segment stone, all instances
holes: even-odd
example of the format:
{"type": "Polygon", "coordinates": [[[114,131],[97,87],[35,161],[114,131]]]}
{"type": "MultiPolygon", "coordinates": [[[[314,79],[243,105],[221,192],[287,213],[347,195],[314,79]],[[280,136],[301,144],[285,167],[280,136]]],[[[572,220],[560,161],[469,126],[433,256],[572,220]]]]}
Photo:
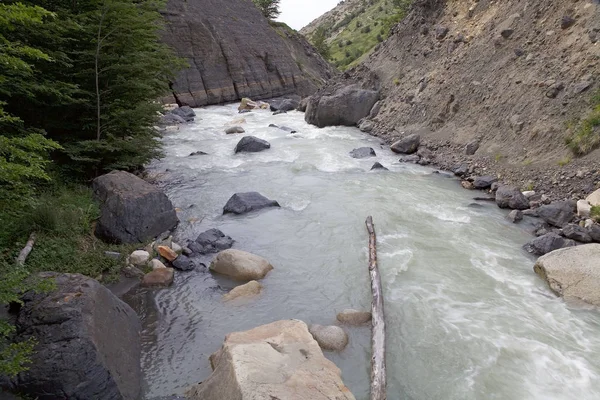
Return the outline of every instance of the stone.
{"type": "Polygon", "coordinates": [[[566,15],[561,18],[561,29],[563,29],[564,30],[569,28],[575,24],[576,20],[570,16],[568,15],[566,15]]]}
{"type": "Polygon", "coordinates": [[[379,98],[379,91],[363,89],[356,85],[351,85],[340,89],[330,95],[316,96],[312,96],[309,100],[305,115],[305,119],[307,123],[321,127],[342,125],[347,126],[353,126],[369,114],[373,106],[379,98]]]}
{"type": "Polygon", "coordinates": [[[587,200],[578,200],[577,203],[577,214],[579,217],[586,218],[590,216],[591,212],[591,206],[588,202],[587,200]]]}
{"type": "Polygon", "coordinates": [[[177,216],[172,204],[164,192],[132,174],[122,171],[114,171],[94,179],[92,186],[95,198],[100,204],[100,217],[96,225],[95,234],[106,241],[117,243],[132,243],[145,242],[163,232],[174,228],[178,222],[177,216]]]}
{"type": "Polygon", "coordinates": [[[462,180],[464,181],[461,181],[461,186],[465,189],[470,190],[474,189],[474,186],[472,182],[466,180],[462,180]]]}
{"type": "Polygon", "coordinates": [[[145,273],[138,268],[134,266],[130,265],[126,266],[122,270],[123,275],[127,278],[143,278],[144,274],[145,273]]]}
{"type": "Polygon", "coordinates": [[[210,270],[230,277],[237,280],[258,280],[263,278],[274,268],[267,260],[259,256],[244,251],[233,249],[227,249],[218,253],[210,265],[210,270]]]}
{"type": "Polygon", "coordinates": [[[143,278],[141,284],[142,287],[147,287],[162,288],[170,286],[173,282],[174,278],[174,272],[173,268],[157,268],[152,271],[146,274],[143,278]]]}
{"type": "Polygon", "coordinates": [[[374,127],[373,122],[368,120],[364,120],[364,121],[360,123],[358,127],[360,131],[368,133],[372,131],[374,127]]]}
{"type": "Polygon", "coordinates": [[[223,301],[230,301],[242,297],[246,297],[255,296],[261,293],[263,287],[258,281],[253,280],[245,284],[238,286],[233,289],[228,293],[223,296],[223,301]]]}
{"type": "Polygon", "coordinates": [[[164,258],[169,261],[172,262],[177,258],[178,258],[178,254],[173,250],[170,247],[161,245],[157,248],[158,253],[164,258]]]}
{"type": "Polygon", "coordinates": [[[181,271],[188,271],[192,270],[196,267],[195,266],[190,258],[184,255],[180,255],[171,263],[173,267],[174,268],[181,271]]]}
{"type": "Polygon", "coordinates": [[[541,218],[546,222],[551,225],[561,228],[568,223],[572,221],[575,216],[571,202],[567,201],[560,201],[562,202],[557,202],[546,205],[543,205],[537,208],[537,215],[541,218]]]}
{"type": "Polygon", "coordinates": [[[600,206],[600,189],[598,189],[586,197],[586,201],[592,206],[600,206]]]}
{"type": "Polygon", "coordinates": [[[528,191],[524,191],[522,192],[525,197],[529,200],[536,195],[536,192],[532,190],[528,191]]]}
{"type": "Polygon", "coordinates": [[[558,82],[551,85],[546,92],[546,97],[551,98],[556,98],[560,92],[564,89],[564,85],[562,82],[558,82]]]}
{"type": "Polygon", "coordinates": [[[547,282],[551,290],[556,294],[566,299],[577,299],[600,307],[600,261],[600,244],[587,244],[575,247],[557,250],[539,258],[534,267],[534,271],[543,279],[547,282]]]}
{"type": "Polygon", "coordinates": [[[564,237],[583,243],[588,243],[592,241],[592,239],[586,229],[576,224],[568,224],[562,228],[564,237]]]}
{"type": "Polygon", "coordinates": [[[201,151],[196,151],[189,154],[190,158],[191,156],[208,155],[208,153],[201,151]]]}
{"type": "Polygon", "coordinates": [[[520,221],[523,219],[523,215],[522,211],[518,210],[513,210],[508,214],[507,218],[512,222],[515,223],[520,221]]]}
{"type": "Polygon", "coordinates": [[[354,149],[349,153],[352,158],[358,158],[356,159],[371,157],[377,156],[373,148],[369,147],[360,147],[362,148],[358,148],[354,149]]]}
{"type": "Polygon", "coordinates": [[[523,194],[520,190],[515,187],[506,185],[501,185],[496,192],[496,202],[499,208],[507,208],[521,210],[525,210],[529,208],[529,201],[523,194]]]}
{"type": "Polygon", "coordinates": [[[175,253],[180,254],[183,252],[183,248],[177,243],[176,242],[172,242],[170,247],[175,253]]]}
{"type": "Polygon", "coordinates": [[[600,225],[598,224],[592,224],[588,229],[588,233],[590,236],[593,242],[598,243],[600,243],[600,225]]]}
{"type": "Polygon", "coordinates": [[[475,189],[487,189],[491,187],[492,183],[496,182],[499,179],[495,178],[497,177],[485,175],[487,176],[476,176],[473,182],[473,185],[475,189]]]}
{"type": "Polygon", "coordinates": [[[410,155],[402,156],[399,160],[399,162],[412,163],[418,163],[420,160],[420,156],[417,155],[417,154],[414,154],[410,155]]]}
{"type": "Polygon", "coordinates": [[[269,128],[270,127],[276,128],[289,133],[297,133],[297,130],[294,129],[286,126],[279,126],[275,124],[269,124],[269,128]]]}
{"type": "Polygon", "coordinates": [[[243,214],[248,212],[270,207],[280,207],[279,203],[276,201],[268,199],[257,192],[245,192],[243,193],[236,193],[230,198],[224,207],[223,214],[231,213],[236,214],[243,214]]]}
{"type": "Polygon", "coordinates": [[[452,170],[452,172],[457,176],[461,177],[467,174],[469,169],[469,166],[466,164],[462,164],[455,166],[452,170]]]}
{"type": "Polygon", "coordinates": [[[205,254],[214,253],[231,248],[233,245],[234,241],[231,237],[227,236],[219,230],[214,228],[201,233],[198,236],[193,244],[195,245],[192,250],[196,253],[205,254]]]}
{"type": "Polygon", "coordinates": [[[286,98],[282,99],[274,99],[267,101],[270,105],[270,110],[272,111],[285,112],[294,110],[300,105],[300,101],[296,99],[289,99],[286,98]]]}
{"type": "Polygon", "coordinates": [[[161,116],[158,123],[159,126],[172,126],[186,123],[186,120],[180,116],[169,112],[164,115],[161,116]]]}
{"type": "Polygon", "coordinates": [[[193,122],[196,115],[194,111],[191,107],[187,106],[181,106],[170,111],[171,114],[176,115],[182,118],[187,122],[193,122]]]}
{"type": "Polygon", "coordinates": [[[163,268],[167,268],[160,260],[156,259],[153,259],[149,261],[148,266],[153,270],[163,268]]]}
{"type": "Polygon", "coordinates": [[[592,219],[588,218],[589,219],[585,219],[584,224],[584,228],[590,228],[594,225],[594,221],[592,219]]]}
{"type": "Polygon", "coordinates": [[[514,30],[509,28],[505,29],[502,29],[500,33],[501,36],[505,39],[509,39],[512,35],[514,32],[514,30]]]}
{"type": "Polygon", "coordinates": [[[309,98],[308,97],[304,97],[300,102],[297,108],[297,111],[304,112],[305,112],[308,105],[309,98]]]}
{"type": "Polygon", "coordinates": [[[537,256],[540,256],[561,248],[575,246],[575,242],[572,240],[563,238],[563,237],[553,232],[549,232],[532,240],[524,245],[524,249],[528,252],[537,256]]]}
{"type": "Polygon", "coordinates": [[[275,111],[272,115],[288,114],[287,113],[287,111],[283,111],[279,110],[280,111],[275,111]]]}
{"type": "Polygon", "coordinates": [[[390,146],[391,150],[396,153],[405,154],[411,154],[417,151],[420,144],[420,136],[416,134],[411,134],[397,141],[390,146]]]}
{"type": "Polygon", "coordinates": [[[341,372],[334,363],[325,358],[319,346],[309,332],[305,323],[297,320],[286,320],[271,323],[243,332],[235,332],[227,335],[222,348],[210,357],[213,373],[200,384],[193,387],[186,393],[189,400],[232,400],[236,399],[305,400],[356,400],[341,379],[341,372]]]}
{"type": "Polygon", "coordinates": [[[465,148],[465,154],[470,156],[475,154],[479,148],[480,144],[478,140],[475,140],[468,143],[465,148]]]}
{"type": "Polygon", "coordinates": [[[132,252],[130,256],[129,257],[129,261],[132,265],[137,266],[141,266],[146,264],[150,258],[150,253],[144,250],[137,250],[133,252],[132,252]]]}
{"type": "Polygon", "coordinates": [[[350,325],[356,326],[365,324],[371,321],[371,312],[366,311],[362,311],[351,309],[346,309],[338,313],[336,317],[338,321],[345,324],[350,325]]]}
{"type": "Polygon", "coordinates": [[[243,127],[239,126],[234,126],[227,128],[225,131],[226,134],[233,134],[244,133],[245,131],[243,127]]]}
{"type": "Polygon", "coordinates": [[[94,279],[78,274],[41,273],[40,277],[56,282],[51,292],[41,293],[28,292],[24,296],[22,305],[18,313],[16,324],[17,340],[23,341],[34,337],[36,341],[35,351],[29,356],[32,361],[27,371],[22,372],[13,380],[11,389],[30,398],[63,400],[70,399],[112,399],[135,400],[141,398],[141,382],[142,376],[140,364],[141,352],[140,338],[141,324],[134,310],[94,279]]]}
{"type": "Polygon", "coordinates": [[[332,351],[341,351],[348,345],[348,336],[342,328],[338,326],[323,326],[316,324],[314,324],[309,327],[309,331],[322,349],[332,351]]]}
{"type": "Polygon", "coordinates": [[[435,30],[435,36],[437,40],[442,40],[446,37],[449,32],[449,28],[444,26],[437,26],[435,30]]]}
{"type": "Polygon", "coordinates": [[[388,170],[388,168],[387,168],[378,162],[375,162],[371,168],[371,170],[388,170]]]}
{"type": "Polygon", "coordinates": [[[381,109],[382,105],[382,101],[377,101],[373,106],[370,111],[369,115],[369,119],[374,119],[379,113],[381,109]]]}
{"type": "Polygon", "coordinates": [[[236,146],[234,151],[235,153],[244,152],[258,152],[269,149],[271,147],[270,143],[265,140],[252,136],[245,136],[240,140],[236,146]]]}

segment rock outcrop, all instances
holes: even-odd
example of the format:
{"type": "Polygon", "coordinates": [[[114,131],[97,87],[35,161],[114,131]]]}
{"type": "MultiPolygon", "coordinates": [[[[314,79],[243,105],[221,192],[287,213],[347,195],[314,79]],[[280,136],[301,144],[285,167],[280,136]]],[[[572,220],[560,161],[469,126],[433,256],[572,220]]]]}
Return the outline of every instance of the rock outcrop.
{"type": "Polygon", "coordinates": [[[324,357],[320,348],[309,332],[305,323],[297,320],[288,320],[275,322],[242,332],[228,334],[222,348],[210,357],[213,373],[208,379],[188,391],[187,396],[189,400],[260,399],[303,400],[355,400],[354,396],[342,382],[340,370],[330,361],[324,357]]]}
{"type": "Polygon", "coordinates": [[[334,74],[333,70],[302,36],[282,26],[271,26],[252,2],[244,0],[169,0],[164,14],[167,22],[163,40],[174,48],[177,54],[188,62],[189,67],[180,72],[172,86],[173,97],[164,100],[194,107],[239,100],[244,97],[255,99],[271,98],[293,93],[305,96],[315,91],[323,82],[334,74]]]}
{"type": "Polygon", "coordinates": [[[28,370],[19,374],[12,382],[12,389],[39,400],[82,399],[137,400],[141,396],[140,340],[139,336],[141,327],[138,317],[132,309],[94,279],[77,274],[42,273],[42,277],[54,280],[56,288],[49,293],[38,294],[28,293],[23,297],[24,303],[19,312],[16,325],[18,341],[33,337],[38,341],[28,370]]]}
{"type": "Polygon", "coordinates": [[[92,187],[95,199],[99,201],[101,214],[95,229],[96,235],[110,242],[121,243],[130,243],[143,242],[177,226],[178,221],[175,210],[171,202],[161,190],[132,174],[122,171],[114,171],[94,179],[92,187]]]}
{"type": "Polygon", "coordinates": [[[579,299],[600,307],[600,244],[587,244],[575,247],[557,250],[539,258],[534,267],[534,271],[541,277],[548,282],[550,289],[558,295],[568,299],[571,298],[579,299]]]}

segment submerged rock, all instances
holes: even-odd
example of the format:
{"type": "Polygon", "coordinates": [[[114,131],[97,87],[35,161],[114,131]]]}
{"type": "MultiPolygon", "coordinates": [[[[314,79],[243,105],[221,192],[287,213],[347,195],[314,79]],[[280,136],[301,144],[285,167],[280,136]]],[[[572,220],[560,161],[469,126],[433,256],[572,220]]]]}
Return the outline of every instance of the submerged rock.
{"type": "Polygon", "coordinates": [[[145,275],[142,280],[141,285],[143,287],[157,287],[161,288],[170,286],[173,282],[174,278],[174,272],[173,268],[163,268],[156,266],[153,270],[145,275]]]}
{"type": "Polygon", "coordinates": [[[538,259],[534,267],[534,271],[543,279],[548,283],[551,290],[558,295],[567,299],[572,298],[578,299],[600,307],[600,261],[600,244],[587,244],[575,247],[557,250],[543,256],[538,259]]]}
{"type": "Polygon", "coordinates": [[[190,153],[189,156],[195,156],[204,155],[208,155],[208,153],[201,151],[197,151],[190,153]]]}
{"type": "Polygon", "coordinates": [[[371,170],[388,170],[388,168],[387,168],[380,163],[378,162],[375,162],[371,168],[371,170]]]}
{"type": "Polygon", "coordinates": [[[309,332],[305,323],[297,320],[286,320],[271,323],[243,332],[235,332],[227,335],[223,347],[209,358],[214,371],[211,376],[187,392],[187,398],[191,400],[259,399],[302,400],[356,400],[341,379],[341,372],[334,363],[326,359],[318,345],[309,332]]]}
{"type": "Polygon", "coordinates": [[[259,256],[244,251],[233,249],[230,249],[219,252],[210,265],[210,270],[230,277],[237,280],[258,280],[263,278],[274,268],[267,260],[259,256]]]}
{"type": "Polygon", "coordinates": [[[372,315],[371,317],[371,312],[355,310],[353,309],[347,309],[337,314],[337,320],[345,324],[352,325],[356,326],[365,324],[371,321],[372,315]]]}
{"type": "Polygon", "coordinates": [[[269,127],[276,128],[289,133],[297,133],[297,130],[294,129],[286,126],[279,126],[275,124],[269,124],[269,127]]]}
{"type": "Polygon", "coordinates": [[[373,148],[369,147],[360,147],[362,148],[358,148],[354,149],[349,153],[352,158],[358,158],[356,159],[371,157],[376,156],[376,154],[373,148]]]}
{"type": "Polygon", "coordinates": [[[309,331],[322,349],[332,351],[341,351],[348,345],[348,336],[342,328],[338,326],[323,326],[316,324],[309,326],[309,331]]]}
{"type": "Polygon", "coordinates": [[[280,207],[279,203],[276,201],[268,199],[257,192],[245,192],[243,193],[236,193],[230,198],[224,207],[223,214],[232,213],[237,214],[241,214],[260,209],[271,207],[280,207]]]}
{"type": "Polygon", "coordinates": [[[223,296],[223,301],[230,301],[242,297],[248,297],[257,295],[261,293],[263,287],[258,281],[253,280],[245,284],[238,286],[234,288],[228,293],[223,296]]]}
{"type": "Polygon", "coordinates": [[[226,134],[234,134],[243,133],[246,131],[240,126],[234,126],[227,128],[225,131],[226,134]]]}
{"type": "Polygon", "coordinates": [[[33,336],[37,342],[27,371],[20,373],[12,383],[12,389],[31,397],[45,400],[64,399],[112,399],[135,400],[141,397],[140,336],[141,325],[135,312],[96,280],[77,274],[42,273],[42,277],[53,280],[57,286],[51,292],[35,294],[31,292],[26,294],[17,319],[18,340],[26,340],[33,336]]]}
{"type": "Polygon", "coordinates": [[[271,147],[270,143],[262,139],[252,136],[245,136],[240,140],[236,146],[234,151],[235,153],[244,152],[258,152],[269,149],[271,147]]]}

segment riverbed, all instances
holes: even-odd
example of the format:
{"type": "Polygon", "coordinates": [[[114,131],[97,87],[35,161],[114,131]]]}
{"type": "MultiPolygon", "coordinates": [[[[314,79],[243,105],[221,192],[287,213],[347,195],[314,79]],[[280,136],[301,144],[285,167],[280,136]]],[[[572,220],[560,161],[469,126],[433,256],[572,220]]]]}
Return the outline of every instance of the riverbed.
{"type": "MultiPolygon", "coordinates": [[[[317,128],[306,124],[300,111],[274,116],[265,109],[239,115],[235,104],[197,109],[197,121],[164,134],[165,158],[148,166],[177,208],[180,223],[175,237],[182,244],[208,229],[217,228],[236,240],[234,247],[266,257],[275,268],[262,282],[264,289],[260,297],[239,303],[222,303],[221,296],[237,284],[199,268],[192,272],[178,272],[172,288],[136,294],[135,306],[143,321],[143,363],[146,399],[183,393],[186,388],[207,378],[211,372],[208,356],[221,346],[226,333],[248,329],[277,320],[295,318],[309,323],[334,324],[336,313],[346,308],[371,309],[365,217],[372,214],[378,237],[379,265],[383,280],[387,335],[388,400],[570,399],[600,399],[600,316],[596,310],[570,307],[551,293],[546,284],[533,273],[533,260],[520,247],[531,238],[525,227],[508,222],[506,212],[489,203],[474,205],[472,197],[480,193],[463,190],[454,178],[428,168],[400,162],[379,140],[350,127],[317,128]],[[240,216],[222,215],[222,207],[235,192],[258,191],[282,206],[240,216]],[[253,135],[271,142],[271,149],[260,153],[234,154],[235,144],[245,135],[253,135]],[[352,149],[365,146],[373,147],[378,156],[358,160],[348,156],[352,149]],[[224,135],[228,123],[243,117],[244,134],[224,135]],[[298,131],[293,134],[267,125],[285,125],[298,131]],[[369,169],[378,160],[390,171],[369,169]],[[199,150],[208,155],[188,156],[199,150]]],[[[342,371],[342,378],[358,400],[367,399],[369,387],[370,327],[345,327],[351,339],[348,347],[341,353],[324,352],[342,371]]]]}

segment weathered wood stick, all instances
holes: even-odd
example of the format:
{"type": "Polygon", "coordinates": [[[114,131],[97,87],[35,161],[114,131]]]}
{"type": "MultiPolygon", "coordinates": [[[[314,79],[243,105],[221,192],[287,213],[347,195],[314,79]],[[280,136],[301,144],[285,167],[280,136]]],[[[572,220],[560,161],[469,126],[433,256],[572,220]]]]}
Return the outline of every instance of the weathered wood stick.
{"type": "Polygon", "coordinates": [[[31,233],[27,242],[25,246],[20,252],[16,260],[17,265],[22,267],[25,263],[26,259],[32,250],[36,239],[36,235],[34,231],[33,233],[31,233]]]}
{"type": "Polygon", "coordinates": [[[366,220],[366,225],[369,236],[369,272],[371,281],[372,299],[372,347],[371,370],[371,389],[370,400],[386,400],[386,374],[385,351],[385,331],[384,308],[381,280],[377,264],[376,237],[372,217],[368,216],[366,220]]]}

